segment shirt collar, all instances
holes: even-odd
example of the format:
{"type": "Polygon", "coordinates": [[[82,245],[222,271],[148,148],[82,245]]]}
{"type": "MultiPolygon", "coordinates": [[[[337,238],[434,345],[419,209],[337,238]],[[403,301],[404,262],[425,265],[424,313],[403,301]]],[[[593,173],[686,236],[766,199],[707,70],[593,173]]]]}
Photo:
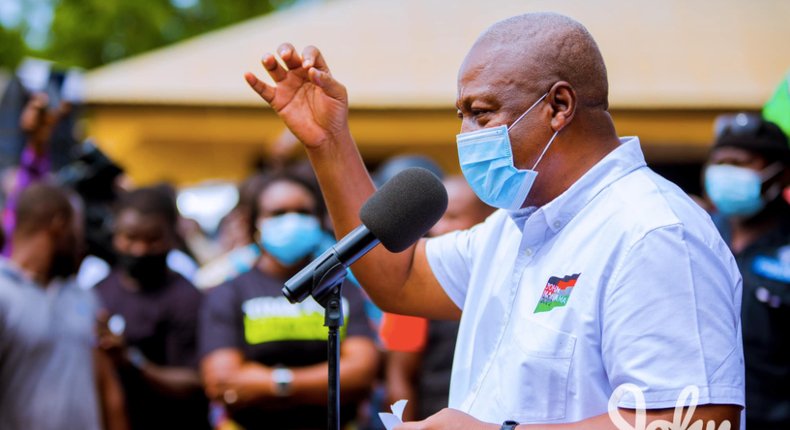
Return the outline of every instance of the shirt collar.
{"type": "Polygon", "coordinates": [[[529,217],[538,211],[542,211],[548,227],[555,233],[563,227],[605,188],[627,174],[646,165],[638,137],[623,137],[621,141],[621,145],[610,153],[594,166],[562,194],[552,201],[537,210],[531,208],[524,208],[517,211],[509,212],[511,218],[521,230],[529,217]],[[527,209],[533,210],[524,212],[527,209]]]}
{"type": "Polygon", "coordinates": [[[12,280],[17,283],[23,283],[32,284],[33,282],[28,274],[8,259],[4,258],[0,258],[0,275],[4,276],[12,280]]]}
{"type": "MultiPolygon", "coordinates": [[[[41,288],[46,287],[35,282],[30,274],[15,264],[10,260],[6,258],[0,258],[0,276],[4,276],[19,285],[35,286],[41,288]]],[[[68,287],[72,284],[75,284],[75,279],[74,275],[67,278],[55,278],[46,286],[48,291],[57,291],[68,287]]]]}

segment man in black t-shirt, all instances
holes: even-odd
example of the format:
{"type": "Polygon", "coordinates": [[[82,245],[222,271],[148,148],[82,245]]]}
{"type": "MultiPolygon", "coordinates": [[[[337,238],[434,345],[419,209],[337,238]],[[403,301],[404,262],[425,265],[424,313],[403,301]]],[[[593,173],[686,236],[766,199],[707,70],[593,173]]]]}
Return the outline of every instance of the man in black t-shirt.
{"type": "Polygon", "coordinates": [[[177,214],[172,198],[163,191],[153,188],[142,188],[134,191],[122,197],[117,210],[113,244],[118,256],[118,263],[109,276],[95,287],[105,311],[100,329],[100,347],[109,351],[114,358],[125,392],[132,429],[149,430],[208,429],[207,401],[203,395],[197,370],[196,341],[197,321],[202,295],[192,284],[180,275],[168,269],[166,259],[175,242],[175,226],[177,214]]]}

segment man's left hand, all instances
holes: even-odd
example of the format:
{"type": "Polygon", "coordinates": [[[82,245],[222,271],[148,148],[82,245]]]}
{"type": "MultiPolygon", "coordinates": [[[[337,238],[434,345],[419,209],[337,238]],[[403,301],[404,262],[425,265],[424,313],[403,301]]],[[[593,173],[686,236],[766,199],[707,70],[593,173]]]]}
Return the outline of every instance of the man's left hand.
{"type": "Polygon", "coordinates": [[[423,421],[406,423],[396,426],[394,430],[498,430],[501,426],[494,424],[484,423],[458,410],[446,408],[423,421]]]}

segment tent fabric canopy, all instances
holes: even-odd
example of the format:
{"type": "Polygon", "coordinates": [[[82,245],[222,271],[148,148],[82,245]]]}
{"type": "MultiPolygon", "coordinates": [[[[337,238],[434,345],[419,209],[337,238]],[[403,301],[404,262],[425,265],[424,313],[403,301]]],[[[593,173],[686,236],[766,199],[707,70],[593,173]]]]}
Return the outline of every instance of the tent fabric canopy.
{"type": "Polygon", "coordinates": [[[607,64],[610,83],[610,103],[613,109],[757,109],[768,99],[790,64],[790,3],[785,0],[765,0],[746,2],[739,0],[696,1],[676,0],[648,1],[597,0],[510,0],[482,3],[478,0],[330,0],[323,2],[307,1],[283,10],[91,71],[86,77],[87,103],[105,105],[259,106],[263,103],[247,86],[242,77],[247,70],[266,75],[259,61],[264,52],[273,52],[281,42],[290,41],[300,50],[310,43],[321,48],[335,77],[347,86],[352,109],[421,109],[452,108],[455,102],[457,69],[476,38],[490,24],[513,15],[534,11],[551,10],[571,16],[585,25],[597,40],[607,64]]]}

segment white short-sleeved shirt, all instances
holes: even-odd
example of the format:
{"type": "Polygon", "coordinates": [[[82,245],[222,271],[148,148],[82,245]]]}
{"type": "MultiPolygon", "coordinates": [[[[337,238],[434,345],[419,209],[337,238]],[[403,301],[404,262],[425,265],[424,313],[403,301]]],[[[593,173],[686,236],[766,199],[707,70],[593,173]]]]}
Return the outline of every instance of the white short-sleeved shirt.
{"type": "MultiPolygon", "coordinates": [[[[647,409],[674,408],[683,388],[695,384],[700,390],[699,404],[744,404],[744,371],[740,319],[742,280],[735,261],[707,214],[680,189],[647,168],[637,138],[623,138],[622,145],[608,155],[558,198],[527,216],[499,211],[478,227],[428,240],[427,255],[432,271],[451,299],[463,310],[453,368],[449,405],[486,422],[559,423],[574,422],[606,413],[612,390],[625,383],[633,383],[644,391],[647,409]]],[[[635,408],[632,395],[621,400],[620,407],[635,408]]]]}

